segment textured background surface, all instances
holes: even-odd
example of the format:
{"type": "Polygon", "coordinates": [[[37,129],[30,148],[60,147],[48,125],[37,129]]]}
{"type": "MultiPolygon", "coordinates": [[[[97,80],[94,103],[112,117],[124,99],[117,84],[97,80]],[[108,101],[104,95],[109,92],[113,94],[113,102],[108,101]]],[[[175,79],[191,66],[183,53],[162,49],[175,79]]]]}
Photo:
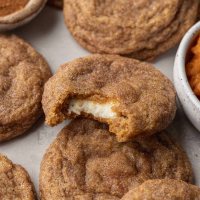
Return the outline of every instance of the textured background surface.
{"type": "MultiPolygon", "coordinates": [[[[14,31],[14,33],[20,36],[32,44],[38,51],[44,55],[50,65],[53,72],[54,73],[61,64],[72,59],[90,54],[77,44],[69,33],[65,26],[62,12],[48,7],[43,10],[43,11],[37,18],[27,25],[14,31]]],[[[53,128],[45,126],[42,118],[27,134],[23,136],[6,143],[0,144],[0,152],[6,154],[13,162],[22,164],[28,171],[38,191],[38,182],[40,162],[46,149],[53,140],[64,125],[64,123],[53,128]]],[[[195,178],[195,183],[200,186],[200,173],[199,169],[200,163],[200,134],[190,123],[187,119],[179,106],[176,118],[173,123],[169,128],[172,136],[181,144],[182,144],[188,155],[191,162],[192,161],[195,178]]],[[[176,51],[176,47],[157,59],[154,63],[159,70],[160,70],[172,80],[173,64],[176,51]]]]}

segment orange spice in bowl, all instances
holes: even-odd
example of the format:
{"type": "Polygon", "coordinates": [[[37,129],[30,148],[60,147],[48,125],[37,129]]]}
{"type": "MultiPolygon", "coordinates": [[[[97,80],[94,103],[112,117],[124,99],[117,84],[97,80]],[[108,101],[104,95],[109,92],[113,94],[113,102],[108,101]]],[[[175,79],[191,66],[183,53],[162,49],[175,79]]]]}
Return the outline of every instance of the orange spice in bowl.
{"type": "Polygon", "coordinates": [[[186,72],[188,79],[189,82],[192,89],[196,96],[200,99],[200,37],[199,35],[196,41],[192,47],[190,49],[188,53],[191,55],[189,60],[187,64],[186,65],[186,72]]]}
{"type": "Polygon", "coordinates": [[[0,32],[10,30],[16,28],[25,24],[32,20],[35,16],[36,17],[46,4],[47,0],[0,0],[0,32]]]}
{"type": "Polygon", "coordinates": [[[183,38],[180,44],[176,54],[175,59],[173,73],[174,86],[175,86],[178,98],[186,115],[192,124],[200,131],[200,107],[199,84],[199,73],[200,65],[199,67],[200,59],[200,55],[199,51],[200,47],[200,21],[190,28],[183,38]]]}
{"type": "Polygon", "coordinates": [[[24,8],[29,1],[30,0],[0,0],[0,16],[5,16],[20,10],[24,8]]]}

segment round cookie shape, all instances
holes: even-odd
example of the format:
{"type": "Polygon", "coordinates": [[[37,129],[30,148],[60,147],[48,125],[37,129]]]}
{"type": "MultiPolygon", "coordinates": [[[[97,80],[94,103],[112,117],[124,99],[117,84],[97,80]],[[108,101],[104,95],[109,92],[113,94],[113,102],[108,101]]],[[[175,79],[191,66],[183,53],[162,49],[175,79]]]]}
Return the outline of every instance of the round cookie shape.
{"type": "Polygon", "coordinates": [[[136,187],[148,179],[163,179],[167,178],[183,180],[191,183],[192,177],[191,167],[186,155],[181,148],[170,139],[164,132],[150,137],[146,139],[139,139],[132,142],[122,143],[118,143],[115,137],[110,133],[105,125],[93,120],[85,119],[76,119],[63,129],[48,149],[41,163],[40,176],[40,188],[41,200],[76,199],[85,199],[89,200],[96,199],[101,200],[105,199],[114,200],[118,200],[131,189],[136,187]]]}
{"type": "Polygon", "coordinates": [[[81,58],[62,65],[55,75],[46,83],[43,98],[43,107],[46,117],[46,123],[49,125],[55,125],[67,118],[74,118],[80,115],[86,117],[93,118],[99,121],[109,124],[109,130],[117,135],[117,139],[121,142],[131,140],[136,137],[150,135],[165,129],[171,122],[175,115],[176,110],[175,91],[173,86],[169,79],[167,78],[150,64],[131,59],[118,56],[106,55],[92,55],[87,57],[81,58]]]}
{"type": "Polygon", "coordinates": [[[192,200],[196,200],[200,199],[200,189],[196,186],[187,183],[180,180],[164,179],[166,180],[149,180],[145,182],[138,187],[129,191],[121,200],[172,200],[187,200],[185,199],[192,200]]]}
{"type": "Polygon", "coordinates": [[[161,54],[165,52],[174,46],[179,42],[180,42],[183,37],[185,34],[193,24],[197,21],[196,19],[198,18],[197,13],[199,1],[194,0],[190,1],[184,0],[184,2],[179,12],[179,18],[170,26],[168,26],[168,30],[172,30],[174,26],[174,24],[179,24],[179,28],[176,30],[174,32],[171,36],[166,36],[165,40],[154,48],[148,49],[149,48],[142,49],[136,52],[133,52],[124,56],[131,57],[141,60],[152,60],[154,59],[161,54]]]}
{"type": "Polygon", "coordinates": [[[101,53],[118,54],[143,60],[148,60],[154,58],[165,51],[177,44],[183,36],[186,31],[194,24],[197,18],[198,1],[194,0],[189,1],[185,0],[169,0],[165,1],[159,0],[154,1],[148,0],[140,0],[136,1],[126,0],[105,0],[107,1],[99,0],[86,0],[82,1],[76,0],[64,0],[64,12],[66,25],[76,40],[85,48],[94,53],[101,53]]]}
{"type": "Polygon", "coordinates": [[[46,4],[47,0],[19,0],[15,1],[9,0],[0,0],[0,31],[5,31],[13,29],[23,25],[27,23],[33,19],[35,17],[36,17],[46,4]]]}
{"type": "Polygon", "coordinates": [[[28,174],[24,168],[19,165],[14,164],[6,157],[1,154],[0,155],[0,198],[3,200],[13,199],[22,200],[36,200],[36,196],[33,184],[32,183],[28,174]]]}
{"type": "Polygon", "coordinates": [[[0,109],[0,142],[10,139],[22,134],[34,124],[36,120],[40,117],[42,113],[42,109],[41,102],[44,84],[48,79],[51,75],[51,73],[48,65],[42,56],[38,53],[27,43],[21,39],[13,35],[11,36],[6,36],[0,35],[0,102],[1,100],[0,109]]]}

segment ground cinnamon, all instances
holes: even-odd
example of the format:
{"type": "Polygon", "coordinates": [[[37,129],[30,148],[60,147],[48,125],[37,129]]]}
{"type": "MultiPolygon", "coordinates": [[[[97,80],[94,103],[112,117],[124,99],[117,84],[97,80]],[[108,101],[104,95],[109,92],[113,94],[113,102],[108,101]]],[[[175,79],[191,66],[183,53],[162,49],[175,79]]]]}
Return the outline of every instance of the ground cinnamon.
{"type": "Polygon", "coordinates": [[[200,37],[199,35],[196,41],[195,39],[195,43],[189,51],[190,57],[191,57],[189,61],[186,65],[186,71],[190,85],[192,89],[199,99],[200,99],[200,37]]]}
{"type": "Polygon", "coordinates": [[[0,16],[5,16],[11,14],[24,8],[28,2],[30,0],[0,0],[0,16]]]}

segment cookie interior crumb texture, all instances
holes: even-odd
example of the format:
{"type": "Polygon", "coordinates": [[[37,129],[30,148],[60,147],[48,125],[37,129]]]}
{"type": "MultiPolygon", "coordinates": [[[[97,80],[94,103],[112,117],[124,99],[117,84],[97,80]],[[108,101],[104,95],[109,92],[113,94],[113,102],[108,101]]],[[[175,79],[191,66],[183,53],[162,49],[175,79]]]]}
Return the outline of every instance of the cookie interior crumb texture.
{"type": "Polygon", "coordinates": [[[119,142],[130,140],[136,137],[150,135],[165,129],[171,122],[175,115],[176,110],[175,91],[173,86],[169,79],[167,78],[150,64],[131,59],[118,56],[104,55],[92,55],[87,57],[78,59],[63,65],[58,71],[46,84],[43,96],[43,107],[46,117],[46,124],[53,126],[69,118],[75,118],[80,115],[85,117],[92,118],[109,125],[110,132],[115,133],[119,142]]]}
{"type": "Polygon", "coordinates": [[[74,119],[69,125],[64,128],[47,150],[42,161],[40,171],[40,192],[42,200],[78,199],[91,200],[95,199],[102,200],[118,200],[131,189],[135,188],[148,179],[163,179],[168,178],[182,180],[188,182],[192,182],[192,172],[190,164],[186,155],[182,149],[164,132],[155,135],[145,139],[138,139],[131,142],[119,143],[114,135],[110,133],[105,125],[96,121],[87,119],[74,119]]]}
{"type": "Polygon", "coordinates": [[[10,0],[0,0],[0,17],[3,16],[5,16],[15,12],[24,8],[29,1],[30,0],[14,0],[16,1],[10,0]]]}
{"type": "Polygon", "coordinates": [[[28,174],[24,168],[19,165],[14,164],[6,157],[1,154],[0,155],[0,199],[3,200],[36,200],[36,196],[33,184],[32,183],[28,174]]]}

